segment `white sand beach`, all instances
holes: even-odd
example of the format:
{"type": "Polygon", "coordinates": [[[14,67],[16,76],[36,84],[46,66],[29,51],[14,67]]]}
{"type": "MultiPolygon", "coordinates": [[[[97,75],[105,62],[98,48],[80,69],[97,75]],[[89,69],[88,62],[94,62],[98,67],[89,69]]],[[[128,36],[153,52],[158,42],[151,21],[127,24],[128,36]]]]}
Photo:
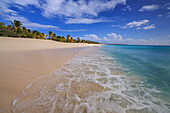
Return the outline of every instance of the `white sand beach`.
{"type": "Polygon", "coordinates": [[[68,43],[64,43],[48,40],[35,39],[13,38],[0,37],[0,108],[2,108],[10,104],[14,98],[15,98],[20,94],[22,90],[34,80],[40,76],[48,74],[53,71],[58,69],[71,58],[85,48],[82,47],[86,47],[95,46],[90,44],[68,43]]]}

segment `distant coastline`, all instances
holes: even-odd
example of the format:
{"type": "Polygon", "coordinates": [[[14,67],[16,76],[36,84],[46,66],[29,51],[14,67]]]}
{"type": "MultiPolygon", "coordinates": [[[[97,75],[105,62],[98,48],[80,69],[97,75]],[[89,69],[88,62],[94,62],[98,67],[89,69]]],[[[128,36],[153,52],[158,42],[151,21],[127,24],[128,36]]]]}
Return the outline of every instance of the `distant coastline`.
{"type": "Polygon", "coordinates": [[[101,44],[104,45],[119,45],[132,46],[169,46],[170,48],[170,45],[142,45],[130,44],[101,44]]]}

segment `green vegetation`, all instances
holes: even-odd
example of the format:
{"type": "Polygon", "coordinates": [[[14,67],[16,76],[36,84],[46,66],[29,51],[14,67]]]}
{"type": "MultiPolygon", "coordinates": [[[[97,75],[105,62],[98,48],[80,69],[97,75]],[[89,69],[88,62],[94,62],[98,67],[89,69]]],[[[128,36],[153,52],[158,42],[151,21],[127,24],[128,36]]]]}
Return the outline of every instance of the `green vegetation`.
{"type": "Polygon", "coordinates": [[[7,27],[4,23],[0,22],[0,36],[9,37],[13,37],[26,38],[41,39],[45,39],[45,37],[50,37],[47,39],[61,42],[76,43],[81,43],[96,44],[100,44],[97,42],[95,42],[87,40],[81,40],[78,36],[77,40],[74,39],[69,35],[68,34],[66,39],[64,36],[58,36],[54,33],[51,31],[49,31],[47,35],[36,30],[31,31],[33,30],[31,30],[26,28],[27,27],[22,26],[22,23],[20,21],[16,20],[13,21],[15,22],[10,21],[11,23],[11,25],[7,25],[7,27]]]}
{"type": "Polygon", "coordinates": [[[70,42],[70,35],[67,35],[67,42],[70,42]]]}

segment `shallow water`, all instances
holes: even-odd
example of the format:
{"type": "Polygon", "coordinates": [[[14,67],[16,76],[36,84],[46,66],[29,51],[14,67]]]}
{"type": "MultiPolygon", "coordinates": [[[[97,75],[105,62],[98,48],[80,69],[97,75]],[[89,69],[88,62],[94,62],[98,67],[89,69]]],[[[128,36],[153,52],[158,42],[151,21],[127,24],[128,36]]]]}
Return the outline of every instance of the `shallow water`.
{"type": "MultiPolygon", "coordinates": [[[[80,113],[81,112],[96,113],[100,112],[102,113],[106,112],[119,113],[147,113],[166,113],[170,112],[169,89],[169,74],[169,67],[163,67],[160,69],[166,69],[159,73],[155,72],[160,76],[160,74],[166,79],[156,80],[155,74],[150,72],[153,67],[149,66],[147,67],[145,63],[153,64],[148,61],[154,57],[148,58],[143,54],[148,52],[139,52],[139,48],[135,50],[133,47],[129,47],[109,46],[103,46],[103,47],[87,49],[83,51],[78,55],[72,59],[60,69],[48,75],[42,77],[38,79],[27,87],[18,98],[13,101],[12,106],[9,106],[2,111],[8,112],[12,112],[16,113],[21,112],[29,112],[54,113],[59,112],[63,113],[68,112],[80,113]],[[148,70],[148,72],[144,71],[148,70]],[[144,55],[141,57],[139,56],[144,55]]],[[[160,68],[165,62],[159,61],[163,64],[159,64],[159,66],[155,66],[155,68],[160,68]]],[[[149,56],[153,54],[148,51],[149,56]]],[[[168,56],[166,61],[168,63],[169,61],[168,56]]],[[[154,61],[158,61],[155,58],[154,61]]],[[[157,77],[159,79],[162,77],[157,77]]]]}

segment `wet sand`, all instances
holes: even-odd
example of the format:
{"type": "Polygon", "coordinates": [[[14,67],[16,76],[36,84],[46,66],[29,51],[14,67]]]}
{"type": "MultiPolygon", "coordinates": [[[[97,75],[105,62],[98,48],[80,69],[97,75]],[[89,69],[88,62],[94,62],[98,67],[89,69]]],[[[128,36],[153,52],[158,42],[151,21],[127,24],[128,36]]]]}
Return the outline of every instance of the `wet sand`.
{"type": "Polygon", "coordinates": [[[10,38],[4,38],[0,37],[0,109],[10,104],[11,104],[12,100],[18,96],[24,88],[28,85],[34,80],[40,76],[49,74],[51,72],[62,67],[62,65],[68,61],[71,58],[87,47],[89,47],[89,45],[85,44],[77,44],[63,43],[47,40],[24,39],[22,39],[16,38],[18,39],[10,38]]]}

